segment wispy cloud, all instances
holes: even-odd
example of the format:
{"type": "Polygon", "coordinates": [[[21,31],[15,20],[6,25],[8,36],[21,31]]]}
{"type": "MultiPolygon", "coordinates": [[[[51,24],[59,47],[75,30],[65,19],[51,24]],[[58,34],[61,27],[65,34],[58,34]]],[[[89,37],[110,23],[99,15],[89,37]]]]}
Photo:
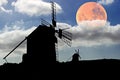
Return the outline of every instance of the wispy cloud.
{"type": "Polygon", "coordinates": [[[0,0],[0,12],[11,13],[12,13],[12,10],[8,10],[3,7],[3,5],[5,5],[9,2],[6,0],[0,0]]]}
{"type": "MultiPolygon", "coordinates": [[[[17,0],[16,2],[12,2],[12,7],[13,5],[15,7],[15,11],[20,12],[18,13],[26,14],[30,16],[35,16],[46,15],[50,14],[51,10],[51,4],[48,2],[46,2],[42,0],[17,0]]],[[[63,12],[62,11],[62,9],[60,5],[56,3],[56,5],[57,13],[63,12]]]]}
{"type": "Polygon", "coordinates": [[[0,12],[10,13],[11,15],[12,11],[13,10],[8,10],[3,7],[0,7],[0,12]]]}
{"type": "Polygon", "coordinates": [[[99,4],[107,5],[111,4],[115,1],[113,0],[101,0],[97,2],[101,3],[99,4]]]}

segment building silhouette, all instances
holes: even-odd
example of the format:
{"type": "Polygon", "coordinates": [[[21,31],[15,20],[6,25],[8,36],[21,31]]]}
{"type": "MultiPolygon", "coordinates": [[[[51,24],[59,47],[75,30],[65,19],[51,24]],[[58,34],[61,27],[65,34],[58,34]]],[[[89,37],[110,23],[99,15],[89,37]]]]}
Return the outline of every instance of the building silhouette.
{"type": "Polygon", "coordinates": [[[27,38],[27,55],[26,53],[23,57],[23,61],[26,63],[35,64],[40,64],[38,63],[43,64],[51,64],[56,63],[56,54],[55,47],[55,43],[57,43],[57,38],[55,36],[55,31],[52,27],[43,25],[39,25],[37,29],[32,32],[27,38]]]}

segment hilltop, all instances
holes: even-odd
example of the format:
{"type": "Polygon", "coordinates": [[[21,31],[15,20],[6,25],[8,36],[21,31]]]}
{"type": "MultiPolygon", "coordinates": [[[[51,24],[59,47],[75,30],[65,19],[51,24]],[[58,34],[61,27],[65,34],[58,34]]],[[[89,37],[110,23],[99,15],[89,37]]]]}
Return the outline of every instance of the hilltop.
{"type": "Polygon", "coordinates": [[[29,72],[28,73],[32,71],[35,72],[41,72],[42,70],[46,71],[53,70],[53,71],[55,70],[59,71],[63,71],[63,72],[68,70],[72,71],[77,70],[78,72],[84,69],[89,70],[94,69],[98,69],[100,67],[104,69],[106,69],[110,68],[112,69],[111,67],[115,67],[118,68],[120,64],[120,60],[110,59],[103,59],[99,60],[86,60],[75,62],[69,61],[71,62],[57,62],[53,64],[54,63],[50,64],[52,63],[48,64],[41,64],[43,63],[39,64],[41,63],[35,64],[28,64],[23,62],[18,64],[8,63],[3,64],[5,65],[0,66],[0,72],[27,72],[25,73],[29,72]]]}

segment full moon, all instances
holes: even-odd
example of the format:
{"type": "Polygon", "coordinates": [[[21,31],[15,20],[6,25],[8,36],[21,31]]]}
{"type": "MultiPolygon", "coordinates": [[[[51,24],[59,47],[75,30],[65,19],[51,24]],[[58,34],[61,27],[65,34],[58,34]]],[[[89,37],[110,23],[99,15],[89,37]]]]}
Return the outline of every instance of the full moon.
{"type": "Polygon", "coordinates": [[[106,21],[107,19],[107,15],[106,11],[103,6],[98,3],[94,2],[89,2],[85,3],[82,5],[80,7],[77,11],[76,16],[76,20],[78,24],[83,21],[87,21],[100,20],[106,21]]]}

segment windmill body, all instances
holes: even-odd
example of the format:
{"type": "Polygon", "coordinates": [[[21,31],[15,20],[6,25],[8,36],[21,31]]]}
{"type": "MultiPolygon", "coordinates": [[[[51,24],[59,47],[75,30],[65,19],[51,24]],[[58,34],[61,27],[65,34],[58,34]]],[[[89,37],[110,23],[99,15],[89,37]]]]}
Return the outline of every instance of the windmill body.
{"type": "Polygon", "coordinates": [[[56,57],[55,44],[57,41],[57,40],[54,34],[55,34],[55,30],[53,28],[46,26],[41,25],[27,37],[27,53],[25,56],[24,54],[23,61],[29,61],[30,63],[34,62],[32,63],[55,63],[56,61],[56,57]]]}

